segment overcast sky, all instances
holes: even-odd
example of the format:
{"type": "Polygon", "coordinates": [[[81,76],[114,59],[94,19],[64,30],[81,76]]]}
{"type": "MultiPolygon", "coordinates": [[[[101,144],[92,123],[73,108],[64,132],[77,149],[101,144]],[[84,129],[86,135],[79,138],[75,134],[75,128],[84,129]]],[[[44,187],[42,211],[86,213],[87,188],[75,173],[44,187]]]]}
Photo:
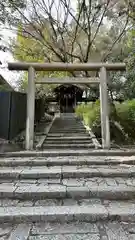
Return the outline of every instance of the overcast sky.
{"type": "MultiPolygon", "coordinates": [[[[7,52],[0,51],[0,60],[2,63],[2,65],[0,65],[0,73],[12,86],[16,86],[16,83],[20,75],[15,72],[13,72],[9,71],[7,67],[7,63],[10,62],[14,61],[14,59],[11,53],[7,52]]],[[[1,31],[1,35],[3,36],[3,44],[7,44],[10,40],[11,38],[12,40],[15,36],[11,31],[7,30],[2,29],[4,30],[1,31]]]]}

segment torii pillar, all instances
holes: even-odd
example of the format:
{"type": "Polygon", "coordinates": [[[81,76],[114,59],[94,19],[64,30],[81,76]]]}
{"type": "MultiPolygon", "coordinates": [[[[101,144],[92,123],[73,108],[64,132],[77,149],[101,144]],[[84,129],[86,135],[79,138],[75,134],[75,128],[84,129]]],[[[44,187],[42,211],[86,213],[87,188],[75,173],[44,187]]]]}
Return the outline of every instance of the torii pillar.
{"type": "Polygon", "coordinates": [[[28,81],[27,98],[27,112],[26,129],[26,150],[33,150],[34,138],[34,125],[35,109],[35,83],[34,79],[35,75],[35,71],[33,67],[29,67],[28,72],[28,81]]]}
{"type": "Polygon", "coordinates": [[[100,105],[101,121],[101,128],[102,144],[103,149],[109,149],[110,147],[110,129],[109,118],[109,114],[108,97],[107,80],[107,72],[105,67],[102,67],[100,70],[100,105]]]}

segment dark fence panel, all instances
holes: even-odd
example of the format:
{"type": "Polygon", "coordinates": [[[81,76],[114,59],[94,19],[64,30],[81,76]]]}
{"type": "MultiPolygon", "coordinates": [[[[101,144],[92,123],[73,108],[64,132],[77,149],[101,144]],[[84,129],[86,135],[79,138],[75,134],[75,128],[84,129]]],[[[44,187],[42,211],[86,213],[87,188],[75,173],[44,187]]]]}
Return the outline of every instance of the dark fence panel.
{"type": "Polygon", "coordinates": [[[26,111],[27,99],[26,94],[21,93],[17,92],[12,92],[11,96],[11,100],[10,105],[11,105],[10,110],[10,114],[9,131],[9,140],[12,139],[26,127],[26,111]]]}
{"type": "Polygon", "coordinates": [[[9,139],[9,130],[10,114],[10,110],[11,94],[13,93],[9,92],[0,92],[0,138],[7,139],[9,139]]]}
{"type": "Polygon", "coordinates": [[[35,102],[35,122],[38,123],[44,115],[45,109],[44,103],[43,99],[36,99],[35,102]]]}
{"type": "MultiPolygon", "coordinates": [[[[27,94],[16,92],[0,92],[0,138],[10,140],[17,136],[20,132],[26,128],[26,119],[27,99],[27,94]]],[[[39,122],[42,117],[43,117],[45,108],[44,105],[44,101],[41,99],[36,99],[35,102],[35,123],[39,122]]]]}
{"type": "Polygon", "coordinates": [[[26,94],[21,93],[17,92],[0,92],[0,138],[3,138],[9,140],[13,139],[21,130],[25,129],[26,121],[26,103],[27,97],[26,99],[26,94]]]}

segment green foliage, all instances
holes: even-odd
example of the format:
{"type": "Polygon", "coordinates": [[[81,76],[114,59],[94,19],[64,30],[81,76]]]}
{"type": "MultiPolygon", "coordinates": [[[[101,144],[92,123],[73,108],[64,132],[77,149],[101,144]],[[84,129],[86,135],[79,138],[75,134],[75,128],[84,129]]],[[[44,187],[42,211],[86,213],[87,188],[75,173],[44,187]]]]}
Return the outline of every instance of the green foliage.
{"type": "Polygon", "coordinates": [[[125,86],[125,97],[128,99],[134,99],[135,97],[135,67],[135,18],[133,22],[131,22],[130,30],[128,31],[127,38],[128,55],[126,59],[127,66],[127,70],[126,74],[127,80],[125,86]]]}
{"type": "Polygon", "coordinates": [[[96,103],[92,103],[82,104],[78,106],[77,105],[76,111],[76,115],[82,118],[85,124],[86,125],[90,127],[95,134],[98,139],[101,139],[101,134],[100,117],[100,102],[98,101],[94,102],[96,103]]]}
{"type": "MultiPolygon", "coordinates": [[[[48,60],[45,58],[45,54],[43,46],[41,42],[33,38],[22,36],[22,34],[20,34],[22,30],[22,27],[20,26],[19,25],[17,38],[16,40],[12,47],[14,56],[15,59],[20,61],[33,62],[44,62],[48,60]]],[[[36,85],[36,98],[45,98],[49,96],[53,96],[53,90],[56,86],[56,84],[50,84],[42,85],[44,84],[40,84],[36,85]]],[[[37,72],[36,75],[36,79],[37,81],[43,79],[41,78],[50,77],[63,77],[68,75],[68,73],[66,72],[57,72],[53,71],[55,72],[37,72]]],[[[18,86],[21,91],[27,91],[28,78],[28,74],[26,72],[22,77],[18,83],[18,86]]]]}
{"type": "Polygon", "coordinates": [[[76,111],[76,115],[83,119],[86,125],[90,126],[92,128],[94,124],[99,124],[100,118],[100,105],[99,101],[94,102],[96,103],[92,103],[84,104],[84,103],[77,106],[76,111]]]}
{"type": "Polygon", "coordinates": [[[18,34],[16,39],[14,43],[13,41],[13,46],[12,46],[14,58],[20,61],[35,62],[44,62],[45,58],[44,59],[44,54],[43,47],[41,43],[35,39],[31,37],[27,38],[28,37],[23,36],[23,32],[21,24],[18,28],[18,34]]]}
{"type": "MultiPolygon", "coordinates": [[[[128,134],[128,141],[134,142],[135,138],[135,133],[134,129],[135,123],[135,99],[130,101],[126,101],[121,104],[116,102],[115,104],[116,112],[113,111],[113,108],[111,108],[110,115],[110,123],[111,139],[118,143],[122,142],[123,144],[125,140],[122,135],[122,132],[114,126],[114,121],[117,121],[121,126],[126,134],[128,134]]],[[[98,101],[95,103],[82,104],[76,107],[76,115],[82,118],[86,125],[88,125],[93,131],[100,140],[101,138],[101,132],[100,113],[100,102],[98,101]]]]}
{"type": "Polygon", "coordinates": [[[123,127],[125,132],[127,133],[129,137],[135,139],[135,129],[134,131],[135,123],[135,99],[128,101],[123,102],[125,103],[119,104],[114,105],[116,106],[117,116],[117,121],[120,122],[121,126],[123,127]]]}

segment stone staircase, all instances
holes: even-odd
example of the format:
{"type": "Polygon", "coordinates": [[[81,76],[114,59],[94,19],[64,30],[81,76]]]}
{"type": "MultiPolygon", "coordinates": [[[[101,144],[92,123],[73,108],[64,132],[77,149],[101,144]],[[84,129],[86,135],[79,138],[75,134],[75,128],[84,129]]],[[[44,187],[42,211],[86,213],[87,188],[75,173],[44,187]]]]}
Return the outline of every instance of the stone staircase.
{"type": "Polygon", "coordinates": [[[73,114],[63,114],[59,117],[55,118],[55,119],[51,128],[42,146],[43,149],[79,149],[84,149],[95,148],[95,146],[92,140],[92,138],[86,130],[82,122],[73,114]]]}
{"type": "Polygon", "coordinates": [[[26,240],[71,240],[75,239],[84,240],[115,240],[119,239],[126,240],[135,240],[135,156],[129,157],[82,156],[38,157],[36,153],[34,157],[10,157],[10,153],[8,157],[0,157],[0,239],[5,240],[15,240],[19,239],[26,240]]]}

